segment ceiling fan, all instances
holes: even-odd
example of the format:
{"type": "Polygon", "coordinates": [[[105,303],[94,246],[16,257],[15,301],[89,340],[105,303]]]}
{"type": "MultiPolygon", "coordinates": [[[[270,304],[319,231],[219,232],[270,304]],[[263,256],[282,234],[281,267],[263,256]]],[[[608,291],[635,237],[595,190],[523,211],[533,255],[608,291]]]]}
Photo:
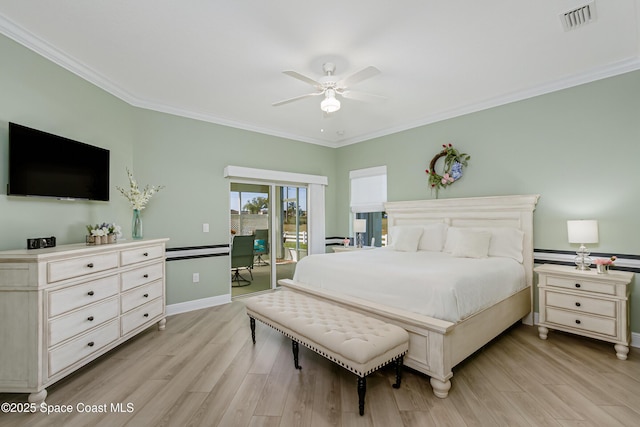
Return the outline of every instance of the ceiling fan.
{"type": "Polygon", "coordinates": [[[381,72],[373,66],[369,66],[342,79],[338,79],[334,74],[335,70],[335,64],[328,62],[322,65],[325,75],[317,80],[310,78],[295,71],[284,71],[283,73],[309,84],[317,90],[311,93],[283,100],[272,104],[274,106],[279,106],[309,97],[324,95],[324,98],[320,104],[322,111],[326,113],[332,113],[340,109],[340,102],[336,96],[363,101],[383,100],[386,98],[378,95],[354,91],[349,88],[355,84],[364,80],[375,76],[381,72]]]}

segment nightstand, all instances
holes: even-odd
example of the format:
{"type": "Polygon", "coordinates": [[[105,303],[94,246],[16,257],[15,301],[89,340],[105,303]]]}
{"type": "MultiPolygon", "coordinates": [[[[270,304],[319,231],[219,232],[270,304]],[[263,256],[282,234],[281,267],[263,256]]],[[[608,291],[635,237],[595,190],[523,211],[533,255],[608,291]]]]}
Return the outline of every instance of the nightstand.
{"type": "Polygon", "coordinates": [[[629,307],[630,283],[634,274],[627,272],[611,271],[607,274],[597,274],[595,270],[583,271],[567,266],[545,264],[533,270],[538,273],[539,305],[539,337],[546,340],[549,329],[559,330],[614,343],[617,358],[626,361],[630,342],[629,307]]]}

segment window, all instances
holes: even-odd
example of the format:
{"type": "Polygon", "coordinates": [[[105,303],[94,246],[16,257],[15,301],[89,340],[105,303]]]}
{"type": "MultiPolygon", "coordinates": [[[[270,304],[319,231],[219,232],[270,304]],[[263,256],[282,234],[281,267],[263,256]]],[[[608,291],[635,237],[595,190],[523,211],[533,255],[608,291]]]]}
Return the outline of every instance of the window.
{"type": "Polygon", "coordinates": [[[350,206],[355,218],[367,220],[366,229],[364,236],[365,245],[369,245],[374,238],[374,246],[380,246],[386,244],[386,215],[384,212],[384,204],[387,200],[387,179],[386,166],[379,166],[370,168],[350,171],[350,206]]]}

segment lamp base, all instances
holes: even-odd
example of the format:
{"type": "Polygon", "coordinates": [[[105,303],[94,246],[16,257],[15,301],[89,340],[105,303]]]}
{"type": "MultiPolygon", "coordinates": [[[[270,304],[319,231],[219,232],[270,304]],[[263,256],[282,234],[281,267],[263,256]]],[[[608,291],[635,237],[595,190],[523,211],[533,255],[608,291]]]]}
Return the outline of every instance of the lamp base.
{"type": "Polygon", "coordinates": [[[363,246],[363,240],[362,233],[356,233],[356,247],[358,248],[362,248],[363,246]]]}
{"type": "Polygon", "coordinates": [[[576,269],[579,270],[586,271],[591,270],[590,266],[592,263],[592,259],[589,257],[590,253],[584,245],[581,245],[576,254],[577,255],[574,259],[574,263],[576,264],[576,269]]]}

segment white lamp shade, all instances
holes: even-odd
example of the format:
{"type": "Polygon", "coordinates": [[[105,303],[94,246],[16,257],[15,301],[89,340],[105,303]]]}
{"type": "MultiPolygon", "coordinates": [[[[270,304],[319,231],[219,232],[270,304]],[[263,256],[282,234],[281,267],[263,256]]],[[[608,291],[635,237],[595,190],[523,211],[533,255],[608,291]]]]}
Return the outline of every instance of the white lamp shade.
{"type": "Polygon", "coordinates": [[[359,233],[367,232],[366,231],[366,219],[355,219],[354,222],[354,232],[359,233]]]}
{"type": "Polygon", "coordinates": [[[568,239],[569,243],[577,243],[581,244],[588,243],[598,243],[598,225],[597,220],[567,220],[568,239]]]}

